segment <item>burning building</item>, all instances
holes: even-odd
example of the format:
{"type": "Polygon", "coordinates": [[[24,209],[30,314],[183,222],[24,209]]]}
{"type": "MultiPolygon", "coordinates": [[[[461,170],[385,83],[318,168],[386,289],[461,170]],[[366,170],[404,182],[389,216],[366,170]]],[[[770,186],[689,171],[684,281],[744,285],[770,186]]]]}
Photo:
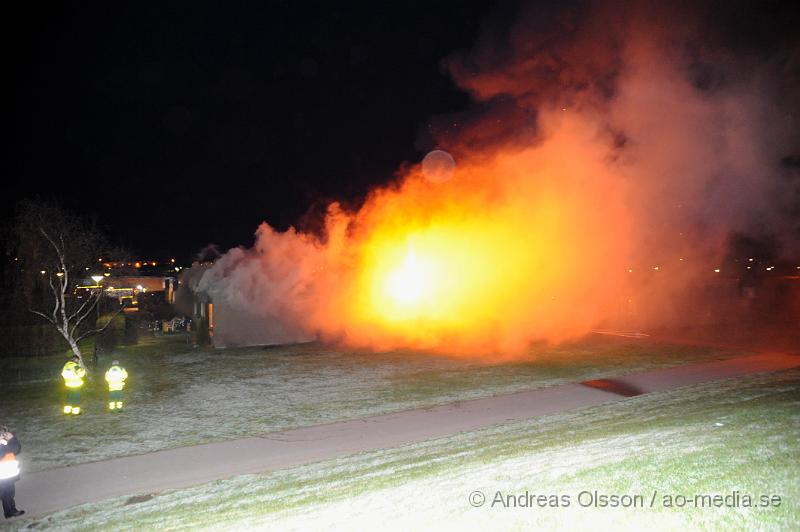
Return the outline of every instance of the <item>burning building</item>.
{"type": "Polygon", "coordinates": [[[565,7],[560,16],[544,15],[534,7],[524,8],[510,27],[489,29],[473,50],[454,54],[443,61],[452,78],[477,102],[475,110],[431,119],[421,140],[453,155],[453,164],[440,156],[435,179],[420,165],[404,165],[394,181],[372,190],[360,208],[346,211],[337,202],[329,205],[322,234],[294,229],[279,233],[265,222],[258,228],[254,247],[232,249],[197,275],[193,287],[214,309],[214,333],[220,344],[279,343],[317,339],[376,349],[404,347],[467,355],[519,354],[532,342],[558,342],[585,334],[626,314],[636,299],[636,319],[653,327],[679,324],[682,309],[701,304],[697,288],[715,277],[734,232],[768,236],[781,242],[785,256],[797,256],[799,171],[791,162],[799,147],[796,123],[797,81],[792,54],[765,57],[737,49],[726,36],[713,33],[714,12],[701,8],[662,8],[644,1],[624,4],[595,3],[586,8],[565,7]],[[632,284],[632,272],[649,271],[632,284]]]}

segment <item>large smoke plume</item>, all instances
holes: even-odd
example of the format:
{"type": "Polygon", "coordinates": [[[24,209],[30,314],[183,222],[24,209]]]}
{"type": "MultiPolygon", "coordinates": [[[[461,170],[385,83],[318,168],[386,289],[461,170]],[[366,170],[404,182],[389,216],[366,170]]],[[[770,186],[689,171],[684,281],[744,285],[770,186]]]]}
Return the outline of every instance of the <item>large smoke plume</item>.
{"type": "Polygon", "coordinates": [[[442,184],[425,180],[418,165],[403,165],[395,182],[372,191],[359,211],[345,212],[337,203],[329,206],[323,234],[275,230],[265,223],[258,228],[254,248],[230,250],[205,272],[196,287],[212,297],[219,317],[215,331],[221,344],[292,342],[315,338],[375,349],[410,347],[450,353],[518,353],[534,341],[556,342],[584,334],[594,328],[635,318],[635,326],[656,326],[687,318],[684,296],[726,267],[732,235],[746,235],[795,255],[800,237],[798,217],[798,50],[782,42],[738,43],[713,23],[732,12],[633,2],[614,2],[545,10],[539,5],[514,10],[513,22],[488,26],[475,48],[444,59],[445,70],[475,99],[475,110],[431,119],[419,142],[451,152],[459,165],[453,178],[442,184]]]}

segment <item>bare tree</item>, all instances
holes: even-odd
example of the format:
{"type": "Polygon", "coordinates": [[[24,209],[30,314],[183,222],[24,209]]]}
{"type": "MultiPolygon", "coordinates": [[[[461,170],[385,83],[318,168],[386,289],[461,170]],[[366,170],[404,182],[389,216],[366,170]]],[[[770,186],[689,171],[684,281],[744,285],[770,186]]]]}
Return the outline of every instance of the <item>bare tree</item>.
{"type": "Polygon", "coordinates": [[[56,328],[83,365],[83,358],[79,345],[81,340],[104,330],[124,307],[120,304],[104,327],[98,327],[94,320],[103,291],[98,288],[78,292],[77,286],[99,268],[98,259],[110,260],[120,253],[111,248],[92,222],[68,212],[55,204],[41,201],[23,201],[17,207],[11,229],[10,248],[15,264],[16,289],[20,291],[21,300],[29,311],[50,323],[56,328]]]}

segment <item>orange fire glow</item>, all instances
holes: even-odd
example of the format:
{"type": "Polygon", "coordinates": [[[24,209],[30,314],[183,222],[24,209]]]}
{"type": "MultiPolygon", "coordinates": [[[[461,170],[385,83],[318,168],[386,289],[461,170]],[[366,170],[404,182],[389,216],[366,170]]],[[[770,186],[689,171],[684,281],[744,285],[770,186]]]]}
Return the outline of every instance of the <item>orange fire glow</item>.
{"type": "Polygon", "coordinates": [[[431,118],[419,140],[430,147],[438,146],[453,156],[429,154],[427,180],[422,165],[403,166],[395,183],[373,190],[357,212],[330,204],[322,235],[292,228],[281,233],[263,222],[252,248],[237,248],[185,275],[215,303],[215,340],[219,345],[282,344],[316,339],[374,350],[408,348],[496,359],[528,352],[532,342],[557,343],[601,328],[630,327],[633,331],[721,322],[752,307],[731,278],[731,237],[752,235],[756,243],[774,232],[778,242],[797,250],[796,227],[788,199],[796,196],[796,180],[788,179],[787,155],[795,153],[794,121],[779,102],[786,98],[782,63],[756,66],[749,56],[740,60],[712,46],[705,50],[696,46],[706,35],[681,9],[653,10],[651,5],[621,11],[596,2],[584,18],[563,17],[564,23],[542,26],[540,17],[523,13],[509,32],[489,32],[474,50],[452,54],[443,64],[455,82],[480,105],[475,110],[431,118]],[[708,74],[715,83],[697,83],[708,74]]]}
{"type": "MultiPolygon", "coordinates": [[[[544,145],[500,153],[487,160],[461,162],[454,180],[433,185],[414,168],[397,187],[376,190],[357,214],[344,214],[334,204],[328,217],[328,240],[324,245],[304,239],[305,244],[318,252],[298,251],[297,258],[315,257],[305,290],[314,296],[314,303],[300,310],[311,331],[355,345],[382,349],[403,346],[459,353],[518,352],[534,340],[557,341],[588,332],[615,303],[626,265],[628,223],[621,180],[609,172],[597,131],[580,121],[552,115],[552,134],[544,145]]],[[[290,240],[303,236],[295,233],[260,233],[265,248],[286,250],[290,240]]]]}

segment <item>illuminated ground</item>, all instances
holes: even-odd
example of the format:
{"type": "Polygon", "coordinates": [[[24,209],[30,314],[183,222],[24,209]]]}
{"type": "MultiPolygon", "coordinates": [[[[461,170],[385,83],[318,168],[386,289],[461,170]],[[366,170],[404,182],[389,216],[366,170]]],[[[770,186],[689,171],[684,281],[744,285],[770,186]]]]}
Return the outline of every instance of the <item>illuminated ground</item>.
{"type": "MultiPolygon", "coordinates": [[[[36,524],[83,529],[224,528],[316,529],[323,528],[360,529],[419,529],[439,522],[458,529],[528,529],[532,527],[656,529],[792,529],[800,518],[800,382],[800,369],[734,379],[641,396],[615,403],[462,434],[393,449],[361,454],[263,475],[238,477],[191,489],[163,493],[150,498],[125,498],[84,506],[50,516],[36,524]],[[781,506],[769,508],[663,508],[665,495],[733,494],[781,496],[781,506]],[[570,495],[571,507],[550,509],[489,507],[497,492],[517,495],[526,491],[533,494],[570,495]],[[646,508],[581,508],[577,502],[580,491],[610,494],[643,494],[646,508]],[[479,489],[488,499],[481,509],[470,506],[468,496],[479,489]],[[649,507],[655,489],[657,503],[649,507]]],[[[31,521],[16,521],[13,526],[24,526],[31,521]]]]}
{"type": "Polygon", "coordinates": [[[474,362],[403,352],[376,354],[329,350],[313,344],[278,348],[247,348],[217,352],[191,350],[181,337],[121,349],[115,354],[129,370],[128,410],[117,417],[104,412],[104,393],[99,381],[87,384],[84,397],[85,413],[79,419],[65,418],[60,414],[62,387],[58,380],[46,380],[57,376],[64,359],[0,360],[4,373],[16,375],[24,383],[15,384],[0,406],[0,418],[18,433],[25,448],[25,470],[30,472],[131,454],[261,434],[288,428],[312,425],[513,392],[545,386],[673,365],[734,357],[743,353],[737,350],[655,344],[642,340],[598,336],[579,343],[534,351],[527,361],[490,366],[474,362]]]}

